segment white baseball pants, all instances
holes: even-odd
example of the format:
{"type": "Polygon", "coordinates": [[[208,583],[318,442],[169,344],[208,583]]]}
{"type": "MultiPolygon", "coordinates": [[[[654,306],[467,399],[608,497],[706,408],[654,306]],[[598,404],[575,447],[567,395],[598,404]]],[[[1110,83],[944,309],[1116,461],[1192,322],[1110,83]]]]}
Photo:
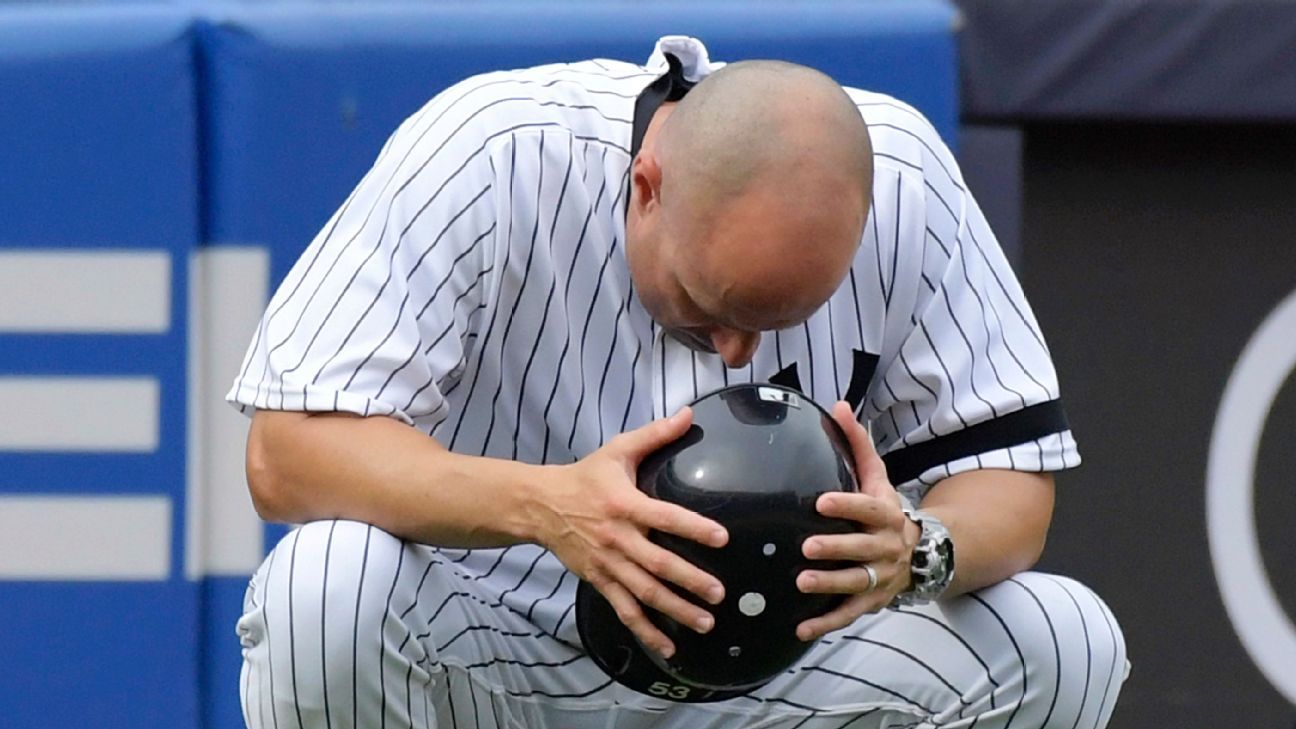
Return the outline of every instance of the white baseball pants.
{"type": "MultiPolygon", "coordinates": [[[[1127,671],[1124,637],[1107,606],[1084,585],[1064,577],[1029,571],[989,588],[936,605],[879,612],[820,640],[800,663],[752,695],[714,704],[678,704],[638,694],[610,681],[581,650],[572,615],[564,613],[556,629],[543,630],[478,572],[462,569],[463,553],[407,542],[368,525],[346,520],[308,523],[284,537],[252,578],[238,626],[244,657],[240,689],[246,724],[254,729],[343,728],[389,729],[599,729],[756,727],[786,729],[946,728],[955,729],[1094,729],[1106,726],[1127,671]]],[[[575,579],[565,573],[546,600],[571,602],[575,579]]]]}

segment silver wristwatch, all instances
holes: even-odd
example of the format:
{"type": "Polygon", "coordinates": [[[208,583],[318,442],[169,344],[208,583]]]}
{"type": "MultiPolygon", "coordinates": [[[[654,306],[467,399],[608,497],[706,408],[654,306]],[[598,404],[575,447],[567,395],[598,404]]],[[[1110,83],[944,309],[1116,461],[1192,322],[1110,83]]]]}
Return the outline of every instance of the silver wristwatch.
{"type": "Polygon", "coordinates": [[[906,517],[918,524],[921,529],[921,534],[911,557],[911,586],[909,590],[899,593],[891,603],[891,607],[926,604],[940,597],[951,583],[955,569],[954,546],[948,530],[940,520],[926,512],[915,508],[904,495],[900,494],[901,505],[906,517]]]}

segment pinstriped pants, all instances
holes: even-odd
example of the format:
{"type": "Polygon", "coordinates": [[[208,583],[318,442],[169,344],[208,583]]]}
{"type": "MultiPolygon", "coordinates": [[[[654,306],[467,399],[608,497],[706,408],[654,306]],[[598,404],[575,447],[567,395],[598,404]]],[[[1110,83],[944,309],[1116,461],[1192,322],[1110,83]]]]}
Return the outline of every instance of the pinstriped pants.
{"type": "Polygon", "coordinates": [[[777,729],[976,727],[983,729],[1088,729],[1106,726],[1127,671],[1123,636],[1107,606],[1088,588],[1068,578],[1032,572],[939,605],[882,611],[821,639],[800,663],[751,695],[713,704],[675,704],[639,694],[610,681],[584,654],[566,613],[556,630],[540,628],[520,609],[505,609],[503,596],[487,591],[446,552],[398,539],[368,525],[343,520],[308,523],[285,537],[251,579],[238,628],[244,659],[240,689],[246,723],[256,729],[330,728],[515,729],[768,727],[777,729]]]}

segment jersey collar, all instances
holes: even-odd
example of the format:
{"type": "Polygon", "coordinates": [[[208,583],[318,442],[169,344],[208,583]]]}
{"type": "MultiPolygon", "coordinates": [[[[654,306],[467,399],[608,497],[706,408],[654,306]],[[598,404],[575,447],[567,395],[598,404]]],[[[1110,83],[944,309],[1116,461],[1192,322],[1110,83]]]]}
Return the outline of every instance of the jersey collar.
{"type": "Polygon", "coordinates": [[[645,133],[654,114],[663,103],[678,101],[697,83],[684,77],[682,61],[673,53],[665,53],[665,60],[669,68],[641,92],[636,101],[633,120],[631,145],[630,150],[632,160],[640,150],[645,133]]]}
{"type": "Polygon", "coordinates": [[[660,76],[642,91],[636,102],[632,129],[631,158],[638,154],[643,136],[653,115],[662,103],[679,100],[699,81],[725,64],[711,61],[705,45],[698,39],[682,35],[669,35],[659,38],[645,66],[646,70],[662,72],[660,76]]]}

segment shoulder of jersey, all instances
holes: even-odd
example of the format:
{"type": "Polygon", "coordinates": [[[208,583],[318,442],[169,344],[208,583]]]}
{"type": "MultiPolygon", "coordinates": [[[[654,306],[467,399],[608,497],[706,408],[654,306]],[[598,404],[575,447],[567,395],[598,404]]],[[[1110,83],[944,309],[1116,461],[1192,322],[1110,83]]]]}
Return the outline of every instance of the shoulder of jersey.
{"type": "Polygon", "coordinates": [[[616,61],[595,60],[573,63],[552,64],[520,69],[496,71],[468,77],[440,91],[402,125],[404,134],[419,134],[428,123],[447,131],[471,129],[469,136],[493,138],[503,131],[525,127],[565,127],[580,130],[581,134],[592,137],[606,137],[628,126],[632,121],[634,101],[642,90],[657,74],[638,65],[616,61]]]}
{"type": "Polygon", "coordinates": [[[848,95],[855,103],[868,126],[877,166],[896,167],[912,171],[925,169],[934,156],[942,168],[954,170],[957,166],[945,142],[923,113],[911,105],[886,94],[844,87],[848,95]]]}
{"type": "Polygon", "coordinates": [[[911,105],[897,98],[883,93],[858,89],[850,87],[843,87],[849,98],[855,103],[868,124],[886,124],[900,127],[914,133],[937,136],[935,128],[922,112],[911,105]]]}
{"type": "Polygon", "coordinates": [[[525,98],[541,103],[603,107],[633,101],[647,84],[657,74],[638,65],[619,61],[591,60],[572,63],[558,63],[518,69],[497,71],[472,76],[456,83],[438,94],[437,99],[454,98],[457,103],[482,104],[494,99],[525,98]]]}

